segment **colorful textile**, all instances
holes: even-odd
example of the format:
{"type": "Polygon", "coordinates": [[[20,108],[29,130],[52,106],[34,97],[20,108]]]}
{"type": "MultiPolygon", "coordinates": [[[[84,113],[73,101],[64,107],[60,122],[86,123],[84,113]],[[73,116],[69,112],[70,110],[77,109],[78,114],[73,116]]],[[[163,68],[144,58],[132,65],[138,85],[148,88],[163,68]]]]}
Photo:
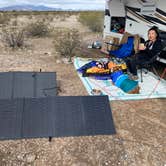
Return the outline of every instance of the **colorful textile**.
{"type": "Polygon", "coordinates": [[[110,70],[108,69],[100,68],[96,66],[95,66],[93,67],[92,67],[86,70],[87,73],[110,73],[110,70]]]}
{"type": "Polygon", "coordinates": [[[119,49],[108,52],[111,54],[109,55],[113,55],[118,58],[122,58],[127,57],[131,55],[133,50],[134,50],[134,37],[128,37],[128,39],[127,43],[121,45],[119,49]]]}
{"type": "Polygon", "coordinates": [[[138,81],[132,80],[129,79],[128,75],[125,74],[120,70],[121,71],[117,71],[111,74],[111,78],[113,83],[118,87],[122,89],[123,91],[127,93],[130,92],[135,89],[138,85],[138,81]]]}
{"type": "Polygon", "coordinates": [[[91,61],[85,64],[81,67],[78,69],[76,70],[81,73],[82,73],[91,67],[96,66],[96,62],[98,61],[91,61]]]}
{"type": "Polygon", "coordinates": [[[127,79],[126,79],[122,81],[120,85],[120,87],[123,91],[127,93],[135,89],[138,85],[138,81],[127,79]]]}
{"type": "MultiPolygon", "coordinates": [[[[84,77],[89,76],[95,76],[96,79],[103,80],[108,79],[112,79],[112,82],[120,88],[125,92],[127,93],[132,91],[132,90],[138,86],[138,82],[134,81],[135,80],[130,81],[128,77],[124,74],[122,70],[122,67],[119,63],[118,65],[111,61],[108,62],[104,64],[104,63],[97,61],[93,61],[84,65],[79,69],[77,70],[79,71],[83,69],[84,69],[83,74],[84,77]],[[126,82],[126,87],[125,85],[126,82]]],[[[123,69],[125,65],[123,63],[123,69]]],[[[139,94],[139,91],[138,92],[139,94]]]]}
{"type": "Polygon", "coordinates": [[[119,71],[113,72],[111,75],[112,82],[115,83],[119,76],[121,76],[123,73],[121,70],[119,71]]]}
{"type": "Polygon", "coordinates": [[[124,74],[120,76],[119,76],[115,83],[116,86],[119,87],[120,87],[121,84],[125,79],[129,79],[129,76],[125,74],[124,74]]]}

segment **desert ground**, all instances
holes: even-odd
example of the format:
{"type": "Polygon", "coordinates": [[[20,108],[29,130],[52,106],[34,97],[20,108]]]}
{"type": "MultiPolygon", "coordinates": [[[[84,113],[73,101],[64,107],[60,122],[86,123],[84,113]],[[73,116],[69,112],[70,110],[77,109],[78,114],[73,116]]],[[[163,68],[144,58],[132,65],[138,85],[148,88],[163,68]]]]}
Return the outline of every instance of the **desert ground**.
{"type": "MultiPolygon", "coordinates": [[[[114,135],[103,135],[93,136],[75,137],[53,138],[52,142],[49,142],[47,138],[33,139],[11,140],[0,141],[0,166],[166,166],[166,110],[165,105],[166,99],[145,99],[147,100],[123,101],[111,101],[110,104],[117,133],[114,135]]],[[[26,41],[27,47],[20,49],[14,49],[4,46],[4,42],[0,42],[0,72],[13,71],[41,71],[55,71],[57,74],[57,80],[59,81],[60,89],[58,96],[69,96],[88,95],[74,68],[73,63],[69,63],[62,57],[58,56],[54,48],[52,35],[47,37],[31,38],[26,41]]],[[[77,21],[77,15],[72,15],[64,20],[58,18],[51,22],[52,26],[56,27],[73,27],[78,28],[81,33],[83,33],[85,45],[94,40],[101,38],[101,34],[93,33],[86,27],[77,21]]],[[[83,56],[87,56],[96,57],[98,51],[82,51],[83,56]]],[[[25,22],[27,22],[28,16],[18,16],[17,19],[21,26],[25,22]]],[[[33,16],[28,18],[39,19],[41,16],[33,16]]]]}

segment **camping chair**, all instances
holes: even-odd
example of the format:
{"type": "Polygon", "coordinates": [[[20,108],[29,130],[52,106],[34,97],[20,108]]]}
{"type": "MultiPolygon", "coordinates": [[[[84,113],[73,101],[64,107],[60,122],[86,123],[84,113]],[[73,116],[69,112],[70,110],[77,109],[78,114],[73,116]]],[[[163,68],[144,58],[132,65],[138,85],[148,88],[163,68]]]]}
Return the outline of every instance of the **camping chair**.
{"type": "MultiPolygon", "coordinates": [[[[163,49],[154,56],[154,57],[149,60],[151,61],[147,61],[143,63],[138,66],[140,69],[141,82],[143,82],[143,78],[142,73],[143,73],[143,69],[147,69],[145,73],[146,73],[151,70],[152,72],[153,70],[153,73],[157,76],[158,80],[162,79],[160,77],[160,75],[157,71],[155,67],[156,63],[156,62],[160,56],[160,55],[162,52],[163,51],[166,49],[166,45],[165,47],[163,44],[163,49]]],[[[162,43],[164,44],[166,42],[162,43]]]]}
{"type": "Polygon", "coordinates": [[[109,56],[111,59],[115,59],[114,58],[119,62],[121,62],[121,60],[125,61],[125,59],[133,55],[134,55],[135,51],[134,50],[134,38],[133,36],[129,36],[126,43],[118,45],[110,43],[108,43],[104,42],[107,44],[107,48],[109,44],[110,45],[117,47],[117,49],[112,51],[107,51],[109,52],[109,56]]]}
{"type": "Polygon", "coordinates": [[[162,62],[160,63],[166,64],[166,39],[165,37],[162,41],[163,48],[161,52],[157,58],[157,61],[162,62]]]}
{"type": "Polygon", "coordinates": [[[134,43],[134,37],[130,36],[132,37],[128,37],[128,39],[126,43],[120,45],[118,49],[116,50],[111,51],[109,52],[111,56],[112,55],[118,58],[122,58],[122,59],[126,57],[131,56],[131,53],[133,53],[134,46],[133,41],[134,43]]]}
{"type": "Polygon", "coordinates": [[[148,71],[153,71],[153,72],[157,77],[160,81],[160,76],[155,67],[155,63],[160,53],[161,52],[157,53],[154,57],[149,60],[151,61],[147,61],[143,63],[138,66],[140,68],[140,72],[141,82],[143,82],[143,75],[142,74],[144,69],[146,69],[145,75],[146,73],[147,75],[148,71]]]}

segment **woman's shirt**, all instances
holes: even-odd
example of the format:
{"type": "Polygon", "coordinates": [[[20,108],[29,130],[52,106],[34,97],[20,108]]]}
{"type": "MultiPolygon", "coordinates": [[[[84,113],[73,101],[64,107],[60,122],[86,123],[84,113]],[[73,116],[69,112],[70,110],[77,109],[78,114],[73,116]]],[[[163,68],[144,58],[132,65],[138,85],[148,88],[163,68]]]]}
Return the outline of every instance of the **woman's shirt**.
{"type": "Polygon", "coordinates": [[[154,42],[153,42],[149,40],[145,42],[146,49],[140,52],[148,54],[148,56],[152,57],[156,55],[156,54],[162,50],[162,45],[161,40],[158,39],[154,42]]]}

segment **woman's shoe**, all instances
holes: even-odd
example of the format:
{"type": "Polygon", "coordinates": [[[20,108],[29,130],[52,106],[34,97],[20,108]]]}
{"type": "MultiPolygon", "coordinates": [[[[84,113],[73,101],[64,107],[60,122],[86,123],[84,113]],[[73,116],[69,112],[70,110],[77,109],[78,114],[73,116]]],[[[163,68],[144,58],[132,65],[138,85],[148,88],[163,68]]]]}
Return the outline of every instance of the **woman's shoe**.
{"type": "Polygon", "coordinates": [[[136,75],[132,75],[131,78],[133,80],[138,80],[138,76],[136,75]]]}

